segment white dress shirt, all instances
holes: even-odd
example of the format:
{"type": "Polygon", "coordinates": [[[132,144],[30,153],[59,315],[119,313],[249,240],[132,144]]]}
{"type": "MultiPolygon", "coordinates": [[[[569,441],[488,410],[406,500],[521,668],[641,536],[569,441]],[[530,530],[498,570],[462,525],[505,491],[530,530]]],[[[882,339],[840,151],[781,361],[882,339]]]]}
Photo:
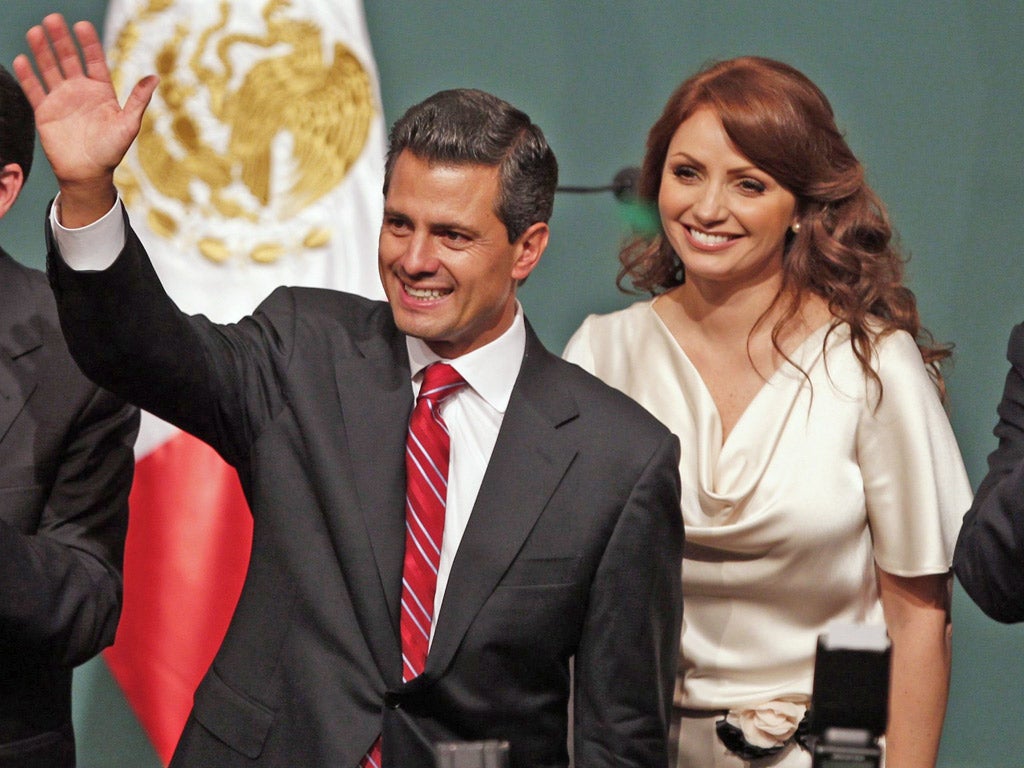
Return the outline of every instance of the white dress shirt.
{"type": "MultiPolygon", "coordinates": [[[[441,415],[448,427],[451,438],[445,520],[434,605],[434,627],[439,619],[445,590],[455,556],[464,533],[495,444],[525,352],[526,330],[521,306],[517,304],[513,325],[498,338],[484,346],[452,360],[442,360],[456,369],[468,385],[441,403],[441,415]]],[[[442,359],[420,338],[406,337],[414,391],[418,393],[426,366],[442,359]]]]}
{"type": "Polygon", "coordinates": [[[100,219],[82,228],[68,229],[59,222],[60,197],[59,193],[50,209],[50,224],[61,255],[66,264],[76,271],[102,271],[113,264],[123,247],[126,239],[120,200],[100,219]]]}

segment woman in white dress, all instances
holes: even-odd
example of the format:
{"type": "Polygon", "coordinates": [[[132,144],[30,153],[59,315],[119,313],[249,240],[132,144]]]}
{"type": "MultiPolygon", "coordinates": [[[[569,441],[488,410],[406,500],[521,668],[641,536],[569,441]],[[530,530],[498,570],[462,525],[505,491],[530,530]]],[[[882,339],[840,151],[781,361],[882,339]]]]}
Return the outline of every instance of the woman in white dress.
{"type": "Polygon", "coordinates": [[[650,133],[638,193],[659,212],[659,231],[624,248],[622,278],[655,297],[615,314],[589,317],[567,345],[566,356],[637,399],[679,435],[687,546],[682,577],[686,602],[676,698],[680,766],[810,766],[811,758],[794,735],[809,702],[817,637],[833,622],[885,622],[893,647],[886,763],[891,768],[935,765],[947,698],[950,661],[950,561],[960,521],[970,502],[970,486],[945,412],[938,363],[949,354],[922,330],[913,294],[903,284],[903,260],[892,244],[889,218],[837,128],[826,96],[799,71],[771,59],[741,58],[713,65],[680,85],[650,133]]]}

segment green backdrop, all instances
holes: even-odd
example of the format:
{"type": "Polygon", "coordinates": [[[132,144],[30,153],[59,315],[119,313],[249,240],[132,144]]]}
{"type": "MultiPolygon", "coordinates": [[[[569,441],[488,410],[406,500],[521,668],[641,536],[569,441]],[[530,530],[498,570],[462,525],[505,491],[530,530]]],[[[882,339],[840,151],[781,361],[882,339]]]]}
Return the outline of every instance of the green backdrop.
{"type": "MultiPolygon", "coordinates": [[[[1024,140],[1024,55],[1024,6],[1018,0],[886,2],[879,0],[765,2],[661,0],[647,2],[507,0],[503,2],[365,0],[388,123],[425,95],[446,87],[471,86],[493,91],[525,109],[545,130],[559,158],[563,184],[607,184],[619,168],[639,163],[645,134],[671,90],[704,61],[750,53],[780,58],[802,69],[831,97],[839,122],[893,216],[910,259],[909,280],[919,298],[925,322],[938,339],[956,342],[955,366],[948,373],[952,419],[973,483],[982,478],[1005,368],[1005,343],[1011,324],[1024,319],[1024,234],[1021,229],[1024,140]]],[[[955,597],[955,653],[950,704],[940,763],[945,767],[1019,766],[1024,763],[1022,627],[1003,627],[983,616],[957,587],[955,597]]],[[[546,344],[558,350],[586,314],[618,308],[633,300],[614,289],[616,247],[626,227],[615,200],[605,195],[559,195],[552,224],[554,236],[543,263],[521,293],[528,313],[546,344]]],[[[91,768],[154,768],[159,765],[101,662],[94,660],[77,673],[75,708],[82,765],[91,768]]],[[[42,265],[42,214],[55,185],[40,154],[37,169],[16,209],[0,223],[0,242],[19,259],[42,265]]],[[[24,48],[23,32],[50,10],[101,23],[106,0],[2,0],[0,58],[6,66],[24,48]]]]}

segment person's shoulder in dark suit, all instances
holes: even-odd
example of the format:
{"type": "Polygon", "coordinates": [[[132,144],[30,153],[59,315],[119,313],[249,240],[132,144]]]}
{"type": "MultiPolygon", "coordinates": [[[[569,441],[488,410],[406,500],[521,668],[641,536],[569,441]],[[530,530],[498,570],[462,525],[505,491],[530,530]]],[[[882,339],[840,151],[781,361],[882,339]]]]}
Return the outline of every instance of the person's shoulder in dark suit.
{"type": "Polygon", "coordinates": [[[281,286],[277,288],[262,301],[253,314],[258,321],[264,321],[281,330],[283,337],[296,344],[320,338],[343,355],[347,344],[381,340],[392,342],[401,335],[394,323],[393,316],[387,302],[329,288],[281,286]]]}
{"type": "Polygon", "coordinates": [[[562,374],[567,385],[586,395],[584,402],[593,405],[581,415],[586,419],[601,423],[610,436],[618,434],[620,443],[632,437],[648,440],[662,440],[671,431],[635,400],[577,365],[556,357],[559,363],[563,367],[562,374]],[[616,430],[627,427],[634,430],[633,434],[627,434],[616,430]]]}
{"type": "Polygon", "coordinates": [[[1024,621],[1024,323],[1012,329],[1006,354],[1010,364],[998,413],[999,419],[994,431],[999,445],[988,457],[989,470],[979,487],[971,508],[965,516],[954,554],[954,570],[962,586],[983,611],[994,619],[1007,623],[1024,621]]]}
{"type": "Polygon", "coordinates": [[[680,508],[679,439],[636,401],[575,365],[556,357],[560,379],[580,406],[573,428],[577,429],[581,475],[592,479],[593,485],[580,491],[596,506],[601,499],[620,497],[622,506],[590,591],[585,633],[575,659],[576,695],[574,730],[575,763],[579,765],[606,765],[609,755],[629,755],[640,764],[663,763],[669,712],[660,711],[660,728],[657,720],[658,702],[670,703],[675,680],[683,605],[681,574],[684,533],[680,508]],[[634,707],[631,724],[613,730],[607,727],[611,711],[627,712],[634,707]],[[638,744],[647,743],[646,753],[638,744]]]}
{"type": "Polygon", "coordinates": [[[43,273],[22,265],[0,249],[0,766],[73,766],[75,758],[70,706],[72,669],[113,642],[121,605],[121,572],[127,521],[127,500],[134,469],[132,448],[138,427],[138,412],[87,380],[70,357],[59,327],[54,300],[43,273]]]}

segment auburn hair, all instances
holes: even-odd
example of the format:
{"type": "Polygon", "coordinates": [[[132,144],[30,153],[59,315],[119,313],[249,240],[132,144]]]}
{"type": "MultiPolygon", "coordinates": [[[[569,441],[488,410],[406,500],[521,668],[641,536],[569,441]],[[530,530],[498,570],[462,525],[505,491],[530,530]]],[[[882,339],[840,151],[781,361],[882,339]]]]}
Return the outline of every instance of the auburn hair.
{"type": "MultiPolygon", "coordinates": [[[[668,146],[680,124],[701,108],[713,109],[737,150],[797,197],[798,231],[787,233],[781,288],[762,319],[781,306],[782,311],[772,330],[773,345],[782,353],[778,339],[784,327],[796,316],[808,291],[825,300],[834,319],[849,325],[853,350],[867,376],[881,384],[871,364],[873,339],[900,329],[909,332],[944,397],[944,388],[938,365],[951,354],[949,345],[938,345],[921,325],[915,296],[903,282],[905,260],[893,242],[894,234],[885,206],[866,182],[864,169],[837,128],[832,107],[823,92],[801,72],[786,63],[759,57],[741,57],[713,64],[683,82],[672,95],[649,133],[637,191],[641,201],[656,208],[668,146]]],[[[634,289],[656,294],[685,282],[684,270],[660,226],[655,234],[638,235],[625,244],[620,254],[619,286],[628,278],[634,289]]]]}

